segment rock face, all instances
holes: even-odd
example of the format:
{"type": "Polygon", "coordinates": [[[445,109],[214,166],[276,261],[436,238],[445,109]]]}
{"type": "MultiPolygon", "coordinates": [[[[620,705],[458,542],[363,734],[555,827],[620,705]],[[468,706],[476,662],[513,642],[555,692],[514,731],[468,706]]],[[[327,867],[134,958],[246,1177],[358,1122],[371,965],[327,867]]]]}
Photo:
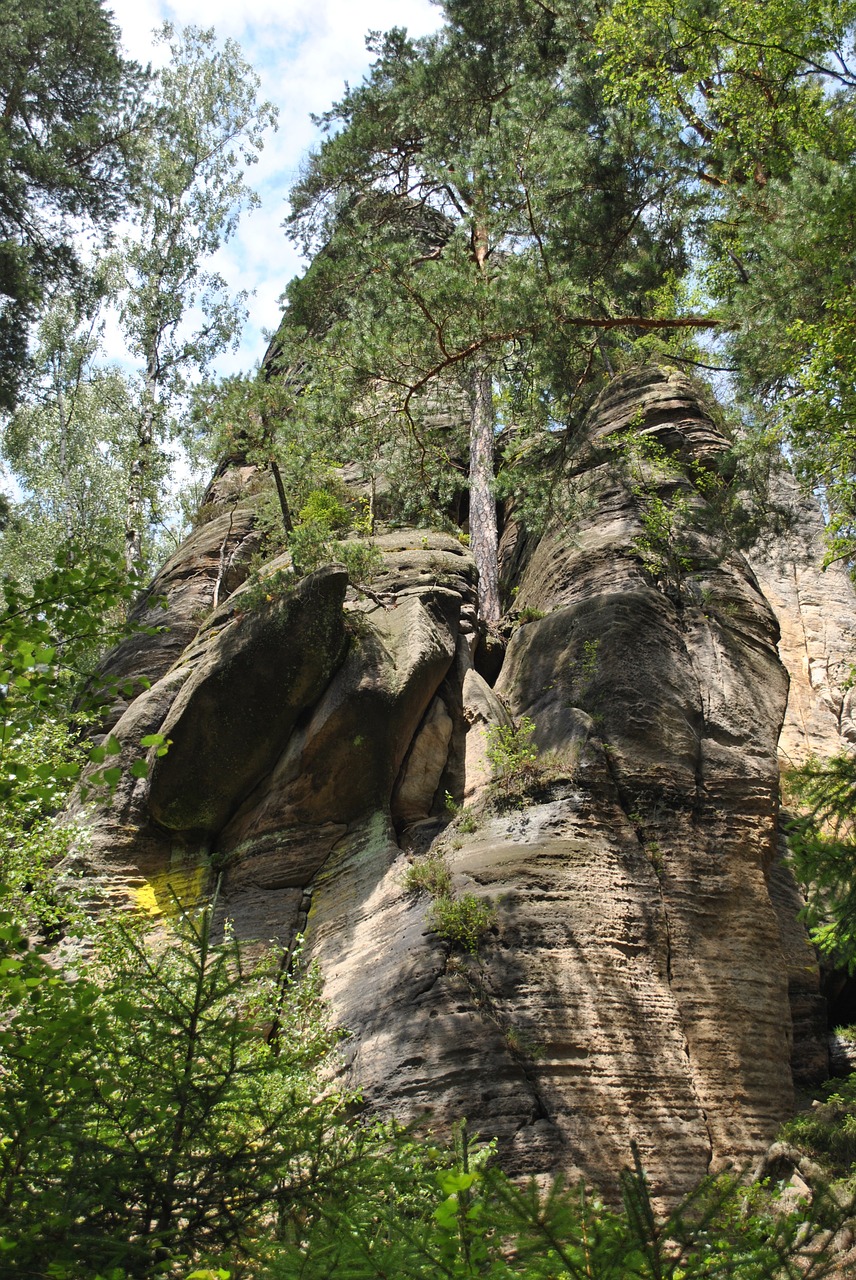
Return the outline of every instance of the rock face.
{"type": "MultiPolygon", "coordinates": [[[[856,661],[856,599],[852,580],[843,564],[835,562],[824,568],[823,526],[820,509],[812,497],[803,493],[790,475],[782,470],[771,482],[772,499],[786,517],[785,531],[752,549],[749,559],[762,589],[781,623],[779,653],[790,679],[789,699],[779,744],[780,763],[785,773],[813,756],[824,758],[855,748],[854,691],[847,682],[856,661]]],[[[837,1049],[827,1037],[827,1014],[816,959],[802,928],[794,925],[794,912],[802,904],[795,886],[781,862],[774,869],[770,889],[781,922],[794,1028],[794,1072],[796,1083],[815,1084],[835,1067],[837,1049]]]]}
{"type": "Polygon", "coordinates": [[[801,492],[792,477],[783,472],[774,478],[774,497],[790,516],[790,526],[782,535],[754,549],[749,557],[761,587],[781,623],[780,655],[790,677],[790,694],[779,749],[784,766],[802,765],[811,754],[822,758],[856,746],[855,692],[846,685],[856,658],[856,616],[853,583],[845,566],[837,561],[823,568],[823,527],[820,509],[811,497],[801,492]]]}
{"type": "MultiPolygon", "coordinates": [[[[289,943],[299,929],[320,961],[335,1018],[349,1030],[342,1068],[373,1108],[410,1118],[427,1113],[438,1128],[463,1115],[483,1134],[496,1134],[504,1160],[514,1172],[564,1171],[609,1187],[636,1140],[657,1194],[675,1195],[727,1160],[748,1161],[764,1150],[793,1105],[792,1057],[803,1074],[819,1071],[817,965],[794,915],[794,889],[774,866],[779,842],[777,744],[787,705],[788,675],[778,653],[779,624],[746,558],[723,549],[714,532],[681,532],[668,513],[705,512],[704,494],[666,464],[678,454],[700,478],[728,445],[684,377],[657,369],[616,378],[590,414],[588,451],[577,466],[589,498],[572,537],[557,530],[524,549],[507,528],[503,555],[519,567],[517,602],[529,620],[515,630],[494,690],[475,669],[475,570],[466,548],[450,535],[420,530],[393,531],[375,539],[384,560],[370,599],[358,599],[334,566],[293,585],[284,572],[249,584],[237,567],[254,537],[250,473],[217,482],[240,496],[199,530],[164,569],[167,632],[156,642],[131,640],[112,660],[112,668],[153,680],[114,724],[129,761],[142,734],[163,732],[173,743],[142,780],[124,774],[114,804],[82,814],[91,831],[79,864],[122,898],[165,909],[169,888],[190,897],[221,882],[221,898],[241,937],[289,943]],[[460,907],[489,906],[476,954],[431,929],[429,896],[405,888],[407,866],[429,855],[445,858],[460,907]],[[512,727],[525,715],[533,721],[538,765],[498,788],[488,756],[497,726],[512,727]],[[630,425],[653,446],[631,474],[616,469],[609,446],[630,425]],[[199,627],[198,602],[216,606],[199,627]],[[658,534],[651,511],[669,516],[658,534]]],[[[815,714],[807,691],[790,733],[815,714]]],[[[791,570],[764,570],[782,584],[791,570]]]]}

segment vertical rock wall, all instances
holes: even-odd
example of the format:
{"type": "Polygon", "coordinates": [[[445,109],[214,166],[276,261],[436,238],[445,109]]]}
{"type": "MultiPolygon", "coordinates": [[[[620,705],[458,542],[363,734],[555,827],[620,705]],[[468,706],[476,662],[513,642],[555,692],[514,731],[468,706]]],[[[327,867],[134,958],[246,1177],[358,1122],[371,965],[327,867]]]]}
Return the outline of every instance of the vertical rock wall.
{"type": "Polygon", "coordinates": [[[782,627],[778,653],[790,676],[790,693],[779,748],[784,767],[802,765],[809,756],[827,757],[856,744],[856,721],[854,717],[854,691],[847,686],[856,657],[856,591],[846,566],[838,560],[824,567],[825,546],[820,508],[812,496],[803,493],[788,472],[781,472],[773,479],[773,496],[788,518],[788,526],[778,537],[754,548],[749,557],[759,583],[782,627]]]}
{"type": "Polygon", "coordinates": [[[79,867],[155,911],[169,900],[169,885],[203,893],[219,878],[226,907],[241,937],[287,943],[301,929],[322,966],[335,1018],[349,1030],[341,1069],[373,1108],[443,1127],[462,1115],[483,1134],[496,1134],[507,1166],[517,1172],[565,1171],[609,1186],[635,1139],[658,1193],[674,1195],[726,1160],[746,1160],[765,1147],[792,1106],[790,993],[810,996],[817,972],[784,882],[769,888],[779,835],[777,741],[786,709],[788,677],[777,652],[780,628],[748,562],[699,531],[681,548],[680,568],[642,566],[643,502],[678,498],[704,515],[704,495],[687,482],[649,468],[643,495],[608,459],[610,440],[629,426],[704,470],[727,445],[685,378],[651,369],[615,380],[596,406],[589,422],[591,447],[581,465],[589,502],[574,534],[551,533],[519,559],[518,603],[532,620],[515,630],[495,691],[475,670],[475,570],[460,540],[428,530],[391,531],[375,539],[384,561],[368,599],[358,599],[335,567],[294,585],[282,560],[257,582],[243,581],[246,550],[254,538],[251,473],[217,481],[209,523],[195,534],[164,571],[168,632],[159,642],[126,643],[111,667],[152,677],[153,686],[115,714],[128,761],[142,733],[166,731],[174,746],[143,779],[122,781],[116,804],[83,815],[91,834],[79,867]],[[495,921],[474,955],[435,930],[430,897],[407,890],[407,868],[431,854],[444,858],[456,893],[491,905],[495,921]],[[491,730],[511,717],[531,716],[539,749],[539,775],[526,790],[497,795],[486,754],[491,730]],[[468,806],[452,819],[445,794],[468,806]]]}
{"type": "MultiPolygon", "coordinates": [[[[826,548],[821,510],[814,498],[801,490],[790,474],[782,470],[772,478],[771,497],[784,516],[785,528],[775,539],[769,538],[751,550],[750,560],[759,583],[780,624],[779,654],[789,676],[789,698],[779,745],[780,763],[784,773],[814,757],[823,759],[855,748],[856,726],[854,719],[854,691],[847,686],[856,661],[856,591],[845,565],[836,561],[824,567],[826,548]]],[[[795,1081],[801,1085],[813,1085],[829,1074],[829,1046],[826,1001],[816,955],[796,917],[803,901],[781,857],[771,871],[771,893],[781,921],[784,957],[788,973],[794,1040],[793,1066],[795,1081]]]]}

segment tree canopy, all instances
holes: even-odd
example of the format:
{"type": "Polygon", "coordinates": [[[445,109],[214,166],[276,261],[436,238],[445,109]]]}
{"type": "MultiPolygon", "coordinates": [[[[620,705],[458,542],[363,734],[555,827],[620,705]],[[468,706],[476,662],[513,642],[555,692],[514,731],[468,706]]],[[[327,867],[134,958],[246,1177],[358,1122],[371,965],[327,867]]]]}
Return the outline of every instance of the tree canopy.
{"type": "Polygon", "coordinates": [[[856,370],[853,336],[854,223],[856,183],[856,7],[848,0],[778,0],[774,3],[663,4],[660,0],[616,0],[596,27],[611,98],[636,102],[658,124],[669,143],[676,182],[698,201],[698,277],[724,323],[722,351],[747,399],[766,412],[782,433],[796,466],[808,483],[821,486],[830,513],[833,554],[853,557],[856,510],[852,432],[856,370]]]}
{"type": "Polygon", "coordinates": [[[74,289],[59,290],[55,282],[31,313],[38,316],[27,355],[27,377],[3,435],[3,453],[25,495],[13,510],[14,537],[7,539],[6,567],[30,576],[44,569],[63,544],[76,544],[72,555],[93,547],[121,549],[129,572],[152,566],[163,543],[167,483],[176,450],[193,443],[188,414],[188,387],[208,370],[213,359],[236,341],[246,315],[246,294],[232,295],[211,261],[216,251],[233,235],[243,211],[258,202],[245,177],[277,115],[273,107],[258,100],[258,79],[234,42],[217,43],[213,31],[190,27],[179,33],[167,25],[157,38],[170,49],[167,65],[143,78],[133,73],[134,90],[140,90],[133,140],[133,168],[116,174],[117,187],[99,210],[106,222],[104,242],[78,262],[71,241],[66,244],[68,263],[76,263],[74,289]],[[101,340],[110,308],[126,341],[127,357],[122,368],[106,360],[101,340]],[[121,235],[108,219],[124,207],[121,235]]]}
{"type": "Polygon", "coordinates": [[[80,268],[72,233],[87,221],[102,223],[117,216],[128,197],[130,178],[129,162],[144,76],[139,67],[121,57],[117,27],[101,0],[5,0],[0,17],[0,410],[14,406],[27,349],[28,325],[47,289],[74,276],[80,268]]]}
{"type": "Polygon", "coordinates": [[[395,30],[375,43],[377,59],[369,76],[320,119],[328,136],[292,193],[291,232],[320,257],[291,294],[291,318],[323,336],[320,354],[335,345],[339,387],[350,379],[351,404],[365,406],[381,388],[387,411],[414,430],[419,395],[458,383],[469,399],[468,481],[471,543],[480,574],[480,611],[489,623],[499,618],[493,473],[496,419],[492,395],[503,388],[514,400],[515,425],[541,428],[577,409],[581,386],[589,399],[610,367],[610,334],[660,323],[651,306],[650,291],[684,263],[683,247],[656,138],[640,118],[607,101],[591,43],[571,35],[538,7],[459,3],[447,6],[448,23],[438,35],[415,42],[395,30]]]}

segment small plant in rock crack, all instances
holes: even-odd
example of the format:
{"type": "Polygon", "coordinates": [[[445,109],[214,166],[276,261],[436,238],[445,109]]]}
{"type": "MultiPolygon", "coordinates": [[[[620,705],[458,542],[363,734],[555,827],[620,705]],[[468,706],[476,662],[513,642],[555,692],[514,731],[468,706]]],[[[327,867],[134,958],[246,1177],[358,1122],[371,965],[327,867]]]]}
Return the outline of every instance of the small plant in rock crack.
{"type": "Polygon", "coordinates": [[[503,1028],[503,1032],[507,1046],[513,1054],[529,1058],[536,1061],[544,1056],[544,1048],[532,1041],[521,1032],[519,1028],[509,1024],[503,1028]]]}
{"type": "Polygon", "coordinates": [[[477,953],[481,942],[496,922],[496,911],[492,905],[469,892],[457,897],[439,897],[432,903],[429,918],[434,930],[441,936],[471,953],[477,953]]]}
{"type": "Polygon", "coordinates": [[[535,607],[529,606],[523,606],[518,612],[516,622],[520,624],[541,620],[547,616],[546,612],[535,607]]]}
{"type": "Polygon", "coordinates": [[[456,801],[448,789],[444,794],[444,809],[455,821],[455,829],[462,834],[470,834],[478,830],[478,821],[471,811],[466,811],[463,804],[456,801]]]}
{"type": "Polygon", "coordinates": [[[442,855],[438,853],[433,853],[411,864],[405,873],[403,881],[404,887],[408,892],[416,894],[425,892],[438,899],[449,898],[452,893],[451,873],[442,855]]]}
{"type": "Polygon", "coordinates": [[[536,726],[529,717],[523,716],[517,725],[498,725],[490,727],[487,732],[487,758],[494,771],[494,786],[500,797],[506,801],[516,796],[524,796],[531,786],[542,778],[543,770],[536,746],[532,740],[536,726]]]}
{"type": "Polygon", "coordinates": [[[409,865],[404,877],[404,888],[413,894],[428,893],[433,899],[428,915],[429,925],[437,934],[465,950],[474,954],[478,952],[480,942],[496,923],[496,911],[490,903],[469,892],[457,897],[454,891],[449,867],[440,853],[433,853],[409,865]]]}
{"type": "Polygon", "coordinates": [[[510,783],[537,773],[537,749],[532,739],[535,732],[535,722],[523,715],[515,728],[512,724],[492,724],[487,733],[487,759],[493,769],[496,780],[510,783]]]}
{"type": "Polygon", "coordinates": [[[658,842],[654,841],[650,841],[644,846],[652,866],[658,878],[662,876],[664,869],[664,862],[662,850],[658,842]]]}
{"type": "Polygon", "coordinates": [[[580,665],[583,675],[590,678],[596,674],[598,665],[598,654],[600,643],[600,638],[587,640],[583,643],[583,653],[580,665]]]}

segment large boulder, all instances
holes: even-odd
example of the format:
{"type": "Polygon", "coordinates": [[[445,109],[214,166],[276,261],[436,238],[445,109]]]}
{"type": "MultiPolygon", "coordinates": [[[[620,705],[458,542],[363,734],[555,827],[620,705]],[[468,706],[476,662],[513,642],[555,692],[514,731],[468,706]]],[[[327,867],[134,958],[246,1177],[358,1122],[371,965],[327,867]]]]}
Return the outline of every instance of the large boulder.
{"type": "Polygon", "coordinates": [[[280,758],[300,714],[314,706],[342,660],[347,643],[342,609],[348,580],[346,571],[334,567],[311,574],[292,588],[274,587],[245,611],[240,608],[249,592],[235,594],[222,614],[216,612],[191,647],[185,661],[193,667],[159,730],[170,742],[168,753],[152,760],[148,800],[151,817],[164,828],[209,838],[219,832],[244,798],[280,758]]]}

